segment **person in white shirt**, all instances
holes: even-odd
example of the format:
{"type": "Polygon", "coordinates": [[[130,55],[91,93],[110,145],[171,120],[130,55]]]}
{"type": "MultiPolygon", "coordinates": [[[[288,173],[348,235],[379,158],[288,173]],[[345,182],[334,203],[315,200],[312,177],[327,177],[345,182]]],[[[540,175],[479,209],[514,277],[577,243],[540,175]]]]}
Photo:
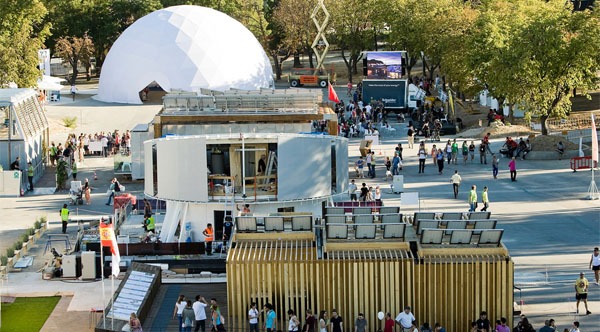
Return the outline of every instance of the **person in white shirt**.
{"type": "Polygon", "coordinates": [[[453,186],[454,198],[456,199],[458,195],[460,185],[462,180],[460,175],[458,174],[458,170],[455,170],[455,172],[450,181],[453,186]]]}
{"type": "MultiPolygon", "coordinates": [[[[357,201],[357,189],[358,189],[355,183],[355,180],[351,180],[351,182],[348,189],[349,190],[350,198],[351,201],[357,201]]],[[[357,171],[358,173],[358,170],[357,171]]]]}
{"type": "Polygon", "coordinates": [[[250,328],[250,332],[258,332],[258,316],[260,312],[258,311],[256,307],[256,303],[252,302],[250,310],[248,312],[248,319],[250,328]]]}
{"type": "Polygon", "coordinates": [[[207,317],[206,312],[207,303],[203,297],[199,295],[195,296],[195,301],[192,306],[194,312],[195,318],[195,327],[194,331],[196,332],[200,331],[205,332],[205,321],[207,317]]]}
{"type": "Polygon", "coordinates": [[[410,306],[406,306],[403,311],[399,313],[395,319],[396,324],[400,326],[401,328],[401,332],[407,332],[412,331],[412,330],[417,327],[413,324],[416,320],[414,316],[411,312],[411,308],[410,306]]]}
{"type": "Polygon", "coordinates": [[[578,321],[574,321],[576,322],[573,322],[573,325],[572,328],[568,331],[573,332],[580,332],[579,328],[580,324],[578,321]]]}

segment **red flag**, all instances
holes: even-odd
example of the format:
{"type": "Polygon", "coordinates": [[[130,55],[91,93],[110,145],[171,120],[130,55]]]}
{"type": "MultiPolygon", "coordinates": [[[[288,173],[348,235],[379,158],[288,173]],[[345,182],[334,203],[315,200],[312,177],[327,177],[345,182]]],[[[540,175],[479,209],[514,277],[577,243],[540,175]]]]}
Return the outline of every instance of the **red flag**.
{"type": "Polygon", "coordinates": [[[335,91],[330,82],[328,84],[328,99],[331,101],[336,102],[334,103],[339,103],[340,101],[335,91]]]}
{"type": "Polygon", "coordinates": [[[104,247],[110,247],[112,257],[111,261],[112,273],[113,276],[117,277],[120,272],[119,263],[120,265],[120,255],[119,250],[114,231],[112,224],[106,224],[101,222],[99,227],[100,233],[101,245],[104,247]]]}
{"type": "Polygon", "coordinates": [[[592,125],[592,130],[591,134],[592,142],[592,160],[595,162],[594,165],[595,166],[599,159],[598,156],[598,142],[597,131],[595,123],[595,118],[593,114],[591,115],[592,125]]]}

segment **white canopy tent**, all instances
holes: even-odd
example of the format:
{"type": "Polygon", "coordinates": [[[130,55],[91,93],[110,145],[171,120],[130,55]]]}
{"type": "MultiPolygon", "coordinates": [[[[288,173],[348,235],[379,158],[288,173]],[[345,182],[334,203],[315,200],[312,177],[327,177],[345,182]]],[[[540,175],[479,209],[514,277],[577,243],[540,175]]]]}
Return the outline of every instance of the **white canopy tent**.
{"type": "Polygon", "coordinates": [[[66,80],[62,78],[55,77],[46,75],[43,75],[42,79],[38,79],[37,84],[37,88],[40,90],[54,91],[58,91],[65,87],[65,86],[60,83],[65,82],[66,82],[66,80]]]}
{"type": "Polygon", "coordinates": [[[240,23],[227,15],[209,8],[185,5],[171,7],[157,11],[141,18],[124,31],[111,48],[103,65],[100,79],[99,92],[94,98],[102,101],[137,104],[141,103],[139,92],[155,80],[164,90],[198,91],[202,88],[223,91],[233,88],[247,90],[266,88],[272,85],[273,76],[270,62],[262,47],[251,32],[240,23]]]}

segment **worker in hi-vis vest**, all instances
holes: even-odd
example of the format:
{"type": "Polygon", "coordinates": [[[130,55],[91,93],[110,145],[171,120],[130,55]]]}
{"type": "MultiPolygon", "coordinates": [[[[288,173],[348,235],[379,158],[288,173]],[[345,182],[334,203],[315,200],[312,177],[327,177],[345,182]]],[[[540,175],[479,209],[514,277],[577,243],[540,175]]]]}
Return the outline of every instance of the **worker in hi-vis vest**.
{"type": "Polygon", "coordinates": [[[63,208],[60,210],[60,214],[62,223],[62,233],[65,234],[66,234],[68,219],[69,221],[69,214],[70,212],[68,208],[67,209],[67,204],[63,204],[63,208]]]}
{"type": "Polygon", "coordinates": [[[213,228],[211,223],[207,223],[207,227],[203,232],[204,237],[205,235],[206,250],[206,254],[208,255],[212,255],[212,243],[214,240],[214,233],[213,228]]]}

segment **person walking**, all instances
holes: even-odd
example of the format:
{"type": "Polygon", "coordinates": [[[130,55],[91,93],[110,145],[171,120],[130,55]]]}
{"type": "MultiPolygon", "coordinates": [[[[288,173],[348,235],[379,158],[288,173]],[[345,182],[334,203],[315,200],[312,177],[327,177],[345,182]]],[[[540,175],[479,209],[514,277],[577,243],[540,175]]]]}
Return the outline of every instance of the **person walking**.
{"type": "Polygon", "coordinates": [[[252,332],[258,332],[258,318],[259,312],[256,307],[256,303],[252,301],[251,306],[251,307],[248,312],[249,331],[252,332]]]}
{"type": "Polygon", "coordinates": [[[488,207],[489,207],[488,188],[487,186],[484,186],[483,190],[481,194],[482,199],[483,207],[480,211],[487,211],[488,207]]]}
{"type": "Polygon", "coordinates": [[[468,144],[467,146],[467,141],[464,141],[461,148],[462,149],[463,161],[463,165],[466,165],[468,159],[469,149],[468,144]]]}
{"type": "Polygon", "coordinates": [[[600,285],[600,255],[599,248],[595,247],[592,254],[590,261],[589,268],[594,271],[595,283],[596,285],[600,285]]]}
{"type": "Polygon", "coordinates": [[[419,173],[424,173],[425,163],[427,156],[427,155],[424,144],[422,143],[421,143],[418,151],[419,163],[419,173]]]}
{"type": "Polygon", "coordinates": [[[319,318],[319,332],[327,332],[328,323],[328,319],[327,317],[328,315],[326,311],[322,310],[320,313],[319,318]]]}
{"type": "Polygon", "coordinates": [[[444,162],[444,154],[441,148],[439,149],[438,150],[436,155],[438,170],[439,174],[441,175],[443,174],[444,162]]]}
{"type": "Polygon", "coordinates": [[[70,212],[68,208],[67,209],[67,204],[63,204],[63,208],[59,211],[61,219],[62,225],[62,233],[65,234],[66,234],[68,221],[69,219],[69,214],[70,212]]]}
{"type": "Polygon", "coordinates": [[[355,325],[354,332],[366,332],[368,327],[368,323],[363,313],[359,313],[357,318],[355,321],[355,325]]]}
{"type": "Polygon", "coordinates": [[[195,298],[195,302],[193,303],[192,308],[194,312],[195,319],[194,328],[194,332],[198,332],[200,331],[205,332],[206,321],[207,317],[206,312],[206,308],[208,304],[202,296],[198,295],[195,298]]]}
{"type": "Polygon", "coordinates": [[[312,313],[311,309],[307,309],[306,312],[306,317],[304,326],[302,330],[304,332],[315,332],[316,322],[317,322],[316,318],[312,313]]]}
{"type": "Polygon", "coordinates": [[[497,179],[497,177],[499,169],[498,167],[499,163],[499,158],[495,155],[497,154],[492,154],[492,168],[493,178],[496,179],[497,179]]]}
{"type": "Polygon", "coordinates": [[[109,195],[107,203],[104,205],[110,205],[113,198],[115,197],[116,193],[121,191],[121,186],[117,179],[115,178],[113,178],[109,187],[108,195],[109,195]]]}
{"type": "Polygon", "coordinates": [[[263,311],[266,311],[266,316],[265,320],[264,327],[266,330],[266,332],[275,332],[276,330],[276,313],[273,308],[273,307],[270,303],[266,303],[264,307],[263,311]]]}
{"type": "Polygon", "coordinates": [[[454,139],[452,144],[451,147],[452,157],[452,161],[456,166],[457,162],[457,158],[459,149],[458,144],[456,141],[456,139],[454,139]]]}
{"type": "Polygon", "coordinates": [[[297,317],[294,311],[295,310],[290,309],[287,311],[288,317],[289,315],[288,327],[288,331],[291,332],[298,332],[300,327],[300,322],[297,317]]]}
{"type": "Polygon", "coordinates": [[[341,316],[339,316],[336,309],[332,309],[332,315],[330,321],[330,332],[340,332],[344,331],[343,322],[343,320],[341,316]]]}
{"type": "Polygon", "coordinates": [[[28,162],[28,166],[27,171],[29,186],[29,190],[32,191],[34,190],[33,182],[34,172],[34,168],[31,162],[28,162]]]}
{"type": "Polygon", "coordinates": [[[482,142],[479,147],[480,159],[480,164],[487,164],[486,150],[486,146],[484,142],[482,142]]]}
{"type": "Polygon", "coordinates": [[[470,206],[469,211],[470,212],[475,212],[477,207],[477,200],[476,185],[472,185],[471,189],[469,193],[468,200],[470,206]]]}
{"type": "Polygon", "coordinates": [[[180,332],[183,331],[183,321],[182,317],[183,311],[186,307],[187,306],[187,302],[185,301],[185,297],[182,293],[178,298],[174,307],[172,318],[173,319],[177,318],[178,320],[178,329],[180,332]]]}
{"type": "Polygon", "coordinates": [[[76,86],[74,84],[72,85],[71,86],[70,91],[72,96],[72,100],[75,101],[75,98],[77,90],[76,86]]]}
{"type": "Polygon", "coordinates": [[[185,307],[182,312],[182,320],[183,324],[182,327],[184,332],[191,332],[194,325],[195,319],[195,314],[193,309],[193,305],[191,300],[188,300],[184,302],[186,304],[185,307]]]}
{"type": "Polygon", "coordinates": [[[455,170],[455,172],[452,176],[450,181],[453,187],[454,198],[456,199],[458,195],[459,191],[459,187],[462,181],[462,179],[460,175],[458,174],[458,170],[455,170]]]}
{"type": "Polygon", "coordinates": [[[90,205],[91,203],[91,189],[92,189],[89,183],[89,181],[86,177],[83,187],[83,192],[85,200],[87,205],[90,205]]]}
{"type": "Polygon", "coordinates": [[[73,162],[72,165],[71,169],[72,173],[72,176],[74,181],[77,180],[77,172],[78,174],[77,162],[73,162]]]}
{"type": "Polygon", "coordinates": [[[515,157],[512,157],[511,161],[508,164],[509,169],[510,171],[511,181],[514,182],[516,181],[517,174],[516,161],[515,157]]]}
{"type": "Polygon", "coordinates": [[[412,125],[409,125],[407,135],[408,144],[408,148],[412,149],[414,144],[414,129],[412,125]]]}
{"type": "Polygon", "coordinates": [[[583,301],[585,306],[586,311],[586,315],[592,314],[591,313],[588,308],[587,300],[588,288],[588,280],[584,277],[584,272],[580,272],[580,277],[576,280],[575,284],[576,298],[576,313],[579,314],[579,305],[580,301],[583,301]]]}

